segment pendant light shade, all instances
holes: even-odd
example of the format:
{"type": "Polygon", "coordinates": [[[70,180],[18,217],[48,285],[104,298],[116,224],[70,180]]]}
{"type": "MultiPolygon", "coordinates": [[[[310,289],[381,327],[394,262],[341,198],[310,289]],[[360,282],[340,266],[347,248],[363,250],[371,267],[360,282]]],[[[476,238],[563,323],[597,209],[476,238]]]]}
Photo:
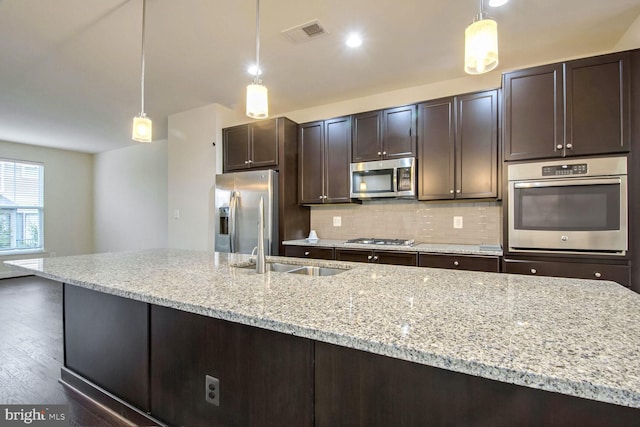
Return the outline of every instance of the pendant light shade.
{"type": "Polygon", "coordinates": [[[263,119],[268,117],[268,91],[266,87],[258,82],[255,82],[247,86],[247,96],[246,103],[247,107],[246,112],[247,116],[257,119],[263,119]]]}
{"type": "Polygon", "coordinates": [[[469,74],[480,74],[488,72],[496,68],[498,64],[498,45],[497,22],[489,18],[482,13],[482,0],[480,0],[480,12],[472,24],[467,27],[465,31],[465,72],[469,74]]]}
{"type": "Polygon", "coordinates": [[[137,116],[133,118],[133,123],[132,140],[140,142],[152,142],[152,121],[143,113],[141,113],[137,116]]]}
{"type": "Polygon", "coordinates": [[[252,83],[247,86],[246,99],[246,115],[251,118],[258,119],[264,119],[268,117],[268,91],[259,77],[260,73],[259,53],[260,47],[259,37],[260,27],[260,1],[256,0],[256,63],[255,65],[256,73],[252,83]]]}
{"type": "Polygon", "coordinates": [[[143,0],[142,17],[142,35],[141,58],[141,112],[133,119],[132,138],[134,141],[147,143],[152,141],[152,121],[146,115],[144,111],[144,86],[145,64],[145,30],[146,0],[143,0]]]}

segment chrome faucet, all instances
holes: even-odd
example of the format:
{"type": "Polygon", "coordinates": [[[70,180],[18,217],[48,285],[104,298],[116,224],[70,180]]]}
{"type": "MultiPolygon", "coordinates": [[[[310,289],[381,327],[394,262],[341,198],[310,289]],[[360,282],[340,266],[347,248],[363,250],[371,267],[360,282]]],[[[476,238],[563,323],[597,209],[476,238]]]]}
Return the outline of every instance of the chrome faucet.
{"type": "Polygon", "coordinates": [[[264,243],[264,201],[261,196],[259,204],[258,221],[258,238],[256,260],[256,272],[259,274],[264,274],[266,271],[266,261],[264,243]]]}

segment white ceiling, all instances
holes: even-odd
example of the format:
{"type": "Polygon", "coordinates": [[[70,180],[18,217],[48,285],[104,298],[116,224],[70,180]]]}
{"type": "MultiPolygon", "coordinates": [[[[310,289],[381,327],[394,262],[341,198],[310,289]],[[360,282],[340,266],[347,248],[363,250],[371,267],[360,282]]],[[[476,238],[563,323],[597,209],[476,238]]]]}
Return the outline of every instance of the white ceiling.
{"type": "MultiPolygon", "coordinates": [[[[98,152],[135,144],[130,139],[131,118],[140,111],[140,53],[142,0],[0,0],[0,140],[92,152],[98,152]]],[[[407,87],[463,77],[464,30],[477,12],[478,0],[261,0],[261,59],[264,83],[269,89],[271,115],[407,87]],[[302,44],[292,44],[280,31],[318,18],[330,34],[302,44]],[[342,39],[351,30],[361,30],[365,43],[357,50],[346,48],[342,39]]],[[[165,139],[167,115],[216,102],[242,112],[245,86],[251,81],[245,69],[255,60],[255,0],[147,0],[146,91],[145,110],[154,122],[154,139],[165,139]]],[[[612,49],[640,14],[640,0],[512,0],[505,6],[489,11],[499,24],[500,66],[496,71],[612,49]]]]}

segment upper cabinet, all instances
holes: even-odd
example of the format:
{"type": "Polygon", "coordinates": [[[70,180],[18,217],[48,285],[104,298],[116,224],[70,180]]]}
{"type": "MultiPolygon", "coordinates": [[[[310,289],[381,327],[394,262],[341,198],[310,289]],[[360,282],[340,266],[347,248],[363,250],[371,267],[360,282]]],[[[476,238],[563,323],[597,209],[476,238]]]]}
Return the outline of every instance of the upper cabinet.
{"type": "Polygon", "coordinates": [[[273,167],[278,166],[278,132],[277,119],[271,119],[232,127],[223,129],[223,152],[224,156],[223,165],[224,172],[235,171],[256,168],[254,169],[273,167]]]}
{"type": "Polygon", "coordinates": [[[505,160],[520,160],[624,152],[629,151],[630,125],[630,112],[629,53],[620,53],[527,69],[504,74],[503,78],[504,100],[504,140],[505,160]]]}
{"type": "Polygon", "coordinates": [[[349,171],[351,144],[351,117],[341,117],[324,121],[320,121],[299,125],[298,143],[299,169],[298,202],[302,204],[345,203],[351,202],[349,188],[350,182],[349,171]]]}
{"type": "Polygon", "coordinates": [[[418,106],[419,135],[418,142],[418,193],[418,200],[432,200],[494,198],[498,197],[498,90],[485,91],[426,102],[418,106]]]}
{"type": "Polygon", "coordinates": [[[352,162],[373,161],[377,160],[410,157],[416,157],[416,105],[409,105],[394,108],[357,114],[353,116],[352,162]]]}

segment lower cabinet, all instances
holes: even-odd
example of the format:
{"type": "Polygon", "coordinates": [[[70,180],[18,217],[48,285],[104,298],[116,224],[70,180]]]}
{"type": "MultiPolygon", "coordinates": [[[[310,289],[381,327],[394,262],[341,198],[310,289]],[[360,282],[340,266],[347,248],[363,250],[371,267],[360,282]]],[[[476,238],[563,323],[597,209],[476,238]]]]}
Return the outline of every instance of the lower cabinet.
{"type": "Polygon", "coordinates": [[[630,277],[630,267],[626,265],[598,264],[586,263],[524,260],[504,259],[504,272],[507,273],[533,275],[584,279],[607,280],[616,282],[624,286],[629,287],[631,282],[630,277]]]}
{"type": "Polygon", "coordinates": [[[417,253],[413,252],[366,250],[347,249],[337,248],[335,250],[335,256],[336,260],[344,261],[361,262],[410,266],[417,266],[417,253]]]}
{"type": "Polygon", "coordinates": [[[510,426],[636,426],[638,421],[638,409],[604,403],[491,380],[320,342],[315,342],[315,427],[354,426],[380,427],[395,426],[489,426],[493,427],[510,426]]]}
{"type": "Polygon", "coordinates": [[[421,253],[419,256],[419,267],[427,267],[453,269],[489,272],[500,272],[500,257],[496,256],[455,255],[445,254],[429,254],[421,253]]]}
{"type": "Polygon", "coordinates": [[[64,284],[63,304],[64,308],[64,337],[65,367],[78,374],[123,400],[146,412],[150,410],[149,397],[149,304],[99,292],[68,284],[64,284]]]}
{"type": "Polygon", "coordinates": [[[313,342],[307,339],[189,313],[169,308],[151,305],[151,412],[154,417],[170,425],[196,426],[313,426],[313,342]],[[219,382],[218,394],[219,407],[205,401],[206,394],[205,379],[207,375],[217,378],[219,382]]]}
{"type": "Polygon", "coordinates": [[[334,248],[330,247],[304,246],[299,246],[287,245],[284,252],[285,256],[291,257],[320,259],[333,260],[335,259],[334,248]]]}

